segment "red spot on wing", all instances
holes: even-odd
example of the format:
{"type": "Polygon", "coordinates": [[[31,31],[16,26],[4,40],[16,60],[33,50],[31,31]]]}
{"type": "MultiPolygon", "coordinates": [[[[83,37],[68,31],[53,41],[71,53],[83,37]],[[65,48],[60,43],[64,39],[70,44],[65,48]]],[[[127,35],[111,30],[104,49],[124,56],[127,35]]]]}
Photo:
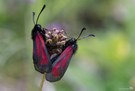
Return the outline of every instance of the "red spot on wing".
{"type": "Polygon", "coordinates": [[[50,61],[50,57],[47,50],[44,39],[43,39],[42,35],[38,32],[37,33],[36,38],[35,38],[33,51],[34,61],[35,69],[40,72],[42,73],[46,72],[50,72],[51,71],[52,65],[50,61]]]}
{"type": "Polygon", "coordinates": [[[65,71],[68,65],[67,65],[70,60],[71,56],[72,56],[73,50],[71,46],[70,46],[66,48],[64,52],[60,55],[60,58],[58,62],[53,68],[52,70],[52,74],[56,77],[57,77],[61,75],[61,72],[62,74],[64,70],[65,71]]]}
{"type": "Polygon", "coordinates": [[[36,43],[37,49],[36,48],[37,52],[37,55],[40,61],[39,62],[41,65],[46,64],[48,64],[49,58],[49,56],[47,52],[47,47],[46,49],[45,43],[40,33],[37,33],[36,39],[36,43]]]}
{"type": "Polygon", "coordinates": [[[38,58],[40,58],[41,52],[40,53],[41,49],[40,44],[39,34],[38,33],[35,39],[36,43],[35,46],[36,44],[36,54],[38,58]]]}
{"type": "Polygon", "coordinates": [[[69,64],[71,58],[73,54],[73,50],[72,46],[68,46],[63,52],[60,56],[53,64],[52,72],[47,74],[46,73],[46,78],[48,81],[52,81],[53,82],[58,80],[61,79],[66,71],[69,64]]]}

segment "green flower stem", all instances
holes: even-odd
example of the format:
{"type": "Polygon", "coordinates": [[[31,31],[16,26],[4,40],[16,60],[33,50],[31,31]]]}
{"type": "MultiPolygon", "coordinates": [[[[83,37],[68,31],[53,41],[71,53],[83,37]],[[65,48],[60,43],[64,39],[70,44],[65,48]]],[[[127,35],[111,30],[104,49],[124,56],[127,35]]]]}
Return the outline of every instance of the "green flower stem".
{"type": "Polygon", "coordinates": [[[44,72],[41,83],[40,84],[40,90],[38,91],[42,91],[42,89],[44,84],[45,78],[45,74],[44,72]]]}

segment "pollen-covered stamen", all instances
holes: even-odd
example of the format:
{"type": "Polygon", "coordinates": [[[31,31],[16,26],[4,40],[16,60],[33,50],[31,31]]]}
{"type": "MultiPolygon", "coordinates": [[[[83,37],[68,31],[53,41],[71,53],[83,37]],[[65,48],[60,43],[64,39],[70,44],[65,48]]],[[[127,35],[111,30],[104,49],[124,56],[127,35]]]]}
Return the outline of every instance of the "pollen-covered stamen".
{"type": "Polygon", "coordinates": [[[57,34],[52,34],[52,39],[54,43],[57,43],[59,38],[57,34]]]}
{"type": "Polygon", "coordinates": [[[46,43],[51,45],[52,43],[52,39],[48,39],[47,38],[46,43]]]}
{"type": "Polygon", "coordinates": [[[65,45],[65,41],[61,41],[56,43],[58,44],[56,45],[60,46],[65,45]]]}
{"type": "Polygon", "coordinates": [[[67,38],[68,37],[63,35],[60,39],[60,41],[63,41],[67,39],[67,38]]]}

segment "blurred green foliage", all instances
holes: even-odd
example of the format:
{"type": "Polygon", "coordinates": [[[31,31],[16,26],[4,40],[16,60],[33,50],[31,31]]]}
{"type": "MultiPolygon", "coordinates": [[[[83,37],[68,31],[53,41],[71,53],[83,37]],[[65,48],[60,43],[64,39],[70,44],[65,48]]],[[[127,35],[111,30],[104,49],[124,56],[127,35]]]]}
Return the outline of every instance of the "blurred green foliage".
{"type": "Polygon", "coordinates": [[[78,45],[79,47],[77,52],[73,58],[69,67],[63,78],[59,81],[54,83],[45,82],[43,91],[134,91],[135,87],[135,69],[134,71],[135,63],[135,41],[134,43],[135,35],[135,14],[134,10],[135,6],[135,0],[50,0],[42,0],[37,1],[33,0],[2,0],[0,3],[0,66],[0,91],[38,91],[41,78],[41,74],[35,71],[33,66],[32,53],[32,48],[31,31],[34,25],[32,21],[32,12],[35,11],[37,15],[44,4],[48,5],[45,10],[40,17],[39,22],[43,27],[56,23],[62,25],[69,35],[76,38],[80,32],[81,28],[86,27],[87,31],[84,32],[82,36],[91,33],[95,34],[97,36],[94,38],[89,38],[78,41],[78,45]]]}

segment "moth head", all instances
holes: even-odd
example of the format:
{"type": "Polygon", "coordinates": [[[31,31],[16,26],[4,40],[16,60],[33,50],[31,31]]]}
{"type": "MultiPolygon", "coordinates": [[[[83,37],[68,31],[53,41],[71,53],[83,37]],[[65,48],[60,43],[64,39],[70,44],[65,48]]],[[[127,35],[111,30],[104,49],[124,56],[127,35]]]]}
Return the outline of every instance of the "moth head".
{"type": "Polygon", "coordinates": [[[94,34],[90,34],[86,36],[83,36],[82,38],[81,36],[85,29],[86,30],[86,28],[82,28],[81,32],[80,33],[77,38],[71,38],[66,42],[65,46],[69,46],[69,45],[78,45],[76,43],[79,40],[83,39],[83,38],[86,38],[91,36],[95,37],[95,35],[94,34]],[[81,38],[80,37],[81,37],[81,38]]]}
{"type": "Polygon", "coordinates": [[[35,24],[33,29],[38,30],[40,30],[42,28],[40,24],[35,24]]]}

